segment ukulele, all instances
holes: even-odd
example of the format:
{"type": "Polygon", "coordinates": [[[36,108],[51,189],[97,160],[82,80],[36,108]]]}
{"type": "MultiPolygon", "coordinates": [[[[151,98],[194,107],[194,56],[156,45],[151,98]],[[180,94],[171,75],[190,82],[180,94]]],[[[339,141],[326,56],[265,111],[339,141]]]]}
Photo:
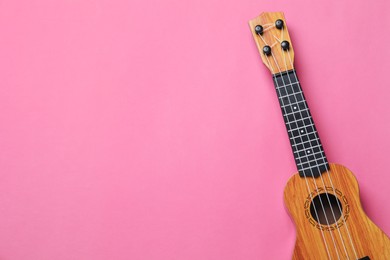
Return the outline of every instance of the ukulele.
{"type": "Polygon", "coordinates": [[[264,64],[271,72],[279,101],[298,172],[290,178],[284,192],[284,200],[286,207],[294,222],[297,230],[296,241],[292,259],[352,259],[369,260],[390,259],[390,240],[366,215],[361,206],[358,184],[352,172],[344,166],[328,162],[311,114],[301,88],[294,65],[294,53],[283,12],[267,12],[249,21],[250,28],[264,64]]]}

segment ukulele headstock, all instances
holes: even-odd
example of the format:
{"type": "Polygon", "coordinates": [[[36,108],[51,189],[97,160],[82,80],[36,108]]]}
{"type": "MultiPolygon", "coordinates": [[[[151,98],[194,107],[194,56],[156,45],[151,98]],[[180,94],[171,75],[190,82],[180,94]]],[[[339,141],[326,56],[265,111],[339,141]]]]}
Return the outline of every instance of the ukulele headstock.
{"type": "Polygon", "coordinates": [[[249,21],[250,28],[259,51],[263,62],[273,75],[281,72],[290,70],[294,68],[294,52],[285,20],[284,14],[281,12],[264,12],[257,17],[249,21]]]}

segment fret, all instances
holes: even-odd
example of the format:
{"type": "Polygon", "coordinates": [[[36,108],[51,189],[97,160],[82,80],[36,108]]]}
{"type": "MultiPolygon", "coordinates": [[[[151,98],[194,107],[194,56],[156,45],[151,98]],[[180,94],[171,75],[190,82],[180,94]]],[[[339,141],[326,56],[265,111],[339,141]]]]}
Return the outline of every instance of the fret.
{"type": "Polygon", "coordinates": [[[303,95],[303,94],[300,88],[299,84],[292,84],[294,85],[290,85],[283,88],[278,88],[276,89],[279,96],[284,96],[294,94],[298,94],[303,95]]]}
{"type": "MultiPolygon", "coordinates": [[[[306,160],[308,156],[314,156],[315,158],[316,154],[321,154],[322,156],[323,151],[320,151],[312,154],[308,154],[305,156],[295,157],[296,160],[300,160],[304,158],[306,158],[306,160]]],[[[302,163],[304,163],[303,161],[302,163]]]]}
{"type": "Polygon", "coordinates": [[[298,113],[301,109],[304,109],[307,108],[307,104],[305,100],[303,98],[300,100],[294,100],[293,102],[289,102],[289,104],[283,104],[284,107],[291,106],[295,112],[296,110],[298,113]],[[302,108],[302,105],[304,105],[304,107],[302,108]]]}
{"type": "Polygon", "coordinates": [[[282,96],[279,96],[279,99],[286,98],[287,98],[294,95],[303,94],[300,92],[296,93],[286,94],[282,96]]]}
{"type": "MultiPolygon", "coordinates": [[[[308,156],[312,155],[310,154],[314,154],[314,156],[318,156],[316,155],[320,153],[321,152],[325,153],[324,152],[321,146],[321,148],[316,148],[312,150],[311,151],[310,153],[306,152],[300,152],[297,154],[295,154],[294,158],[301,158],[302,161],[304,158],[308,158],[308,156]]],[[[311,149],[306,149],[309,150],[311,149]]]]}
{"type": "Polygon", "coordinates": [[[308,156],[312,154],[315,154],[321,151],[323,151],[323,148],[319,146],[318,147],[311,149],[304,149],[299,151],[295,151],[295,153],[293,150],[294,158],[306,158],[308,156]],[[309,150],[310,152],[310,153],[308,152],[309,150]]]}
{"type": "Polygon", "coordinates": [[[299,84],[299,80],[298,82],[294,75],[291,77],[290,75],[286,74],[283,75],[283,80],[280,73],[276,79],[277,87],[278,88],[292,86],[295,84],[299,84]]]}
{"type": "Polygon", "coordinates": [[[325,170],[327,169],[327,160],[310,112],[298,80],[296,77],[295,71],[288,71],[273,75],[276,90],[284,121],[286,126],[294,157],[299,173],[301,177],[308,176],[312,173],[316,178],[325,170]]]}
{"type": "Polygon", "coordinates": [[[318,134],[314,127],[306,127],[306,129],[302,128],[300,130],[296,129],[290,132],[288,132],[289,139],[294,143],[296,143],[304,141],[307,139],[314,139],[318,138],[318,134]],[[294,140],[292,139],[303,138],[300,140],[294,140]],[[309,130],[311,131],[308,131],[309,130]]]}
{"type": "Polygon", "coordinates": [[[297,112],[293,112],[284,114],[283,116],[287,116],[292,115],[296,113],[308,111],[310,110],[308,108],[304,108],[306,109],[303,109],[297,112]]]}
{"type": "Polygon", "coordinates": [[[310,140],[306,142],[302,141],[303,142],[295,143],[291,144],[293,151],[293,152],[298,153],[305,151],[308,151],[309,154],[317,151],[318,145],[320,144],[319,139],[314,139],[316,140],[310,140]],[[312,150],[315,149],[315,151],[310,151],[310,152],[307,150],[312,150]]]}
{"type": "Polygon", "coordinates": [[[301,110],[293,113],[289,113],[289,115],[283,115],[283,116],[286,121],[287,122],[294,121],[298,119],[303,119],[307,118],[310,119],[312,118],[309,111],[307,111],[301,110]]]}
{"type": "Polygon", "coordinates": [[[277,87],[276,88],[276,89],[285,87],[289,86],[293,86],[295,84],[299,84],[296,82],[292,82],[294,83],[289,83],[282,85],[284,84],[282,84],[277,87]]]}
{"type": "Polygon", "coordinates": [[[314,159],[304,162],[300,163],[296,163],[298,170],[305,168],[311,167],[315,169],[318,164],[326,163],[327,161],[323,159],[327,159],[324,157],[320,157],[315,159],[314,159]]]}
{"type": "Polygon", "coordinates": [[[304,119],[303,121],[292,122],[291,124],[287,125],[289,129],[289,130],[294,129],[295,129],[309,125],[313,122],[312,121],[308,119],[304,119]]]}
{"type": "Polygon", "coordinates": [[[305,110],[303,109],[307,109],[307,105],[306,105],[305,101],[301,101],[303,102],[294,102],[297,104],[287,104],[284,102],[279,102],[282,110],[283,114],[292,113],[300,113],[298,112],[305,110]]]}
{"type": "Polygon", "coordinates": [[[310,125],[311,121],[306,119],[305,120],[296,122],[291,122],[290,124],[286,124],[287,129],[290,130],[299,129],[304,127],[308,125],[310,125]]]}
{"type": "Polygon", "coordinates": [[[289,122],[285,122],[286,124],[287,125],[303,123],[302,127],[303,126],[313,123],[312,122],[311,117],[306,117],[304,118],[300,118],[294,121],[289,122]]]}
{"type": "Polygon", "coordinates": [[[299,153],[304,151],[302,150],[307,150],[317,148],[322,147],[322,146],[321,142],[320,144],[318,144],[314,146],[312,146],[309,148],[302,149],[297,151],[293,151],[293,153],[299,153]]]}
{"type": "Polygon", "coordinates": [[[306,108],[306,107],[301,104],[297,104],[299,103],[303,101],[305,101],[304,100],[302,95],[298,95],[294,94],[289,97],[285,98],[279,100],[281,104],[285,106],[290,105],[292,106],[293,110],[298,112],[306,108]],[[294,106],[297,106],[296,110],[295,108],[294,110],[294,106]]]}
{"type": "Polygon", "coordinates": [[[295,81],[291,81],[291,78],[284,78],[284,80],[283,80],[280,78],[279,77],[277,81],[278,85],[277,84],[276,89],[280,88],[293,87],[294,87],[294,83],[296,85],[299,85],[299,82],[295,81]]]}
{"type": "Polygon", "coordinates": [[[305,159],[300,161],[296,160],[295,161],[298,169],[306,167],[308,165],[315,166],[316,163],[319,163],[324,162],[324,158],[326,162],[326,156],[325,158],[324,154],[320,154],[315,157],[307,158],[303,158],[305,159]]]}
{"type": "MultiPolygon", "coordinates": [[[[317,164],[317,166],[315,167],[322,166],[327,166],[328,165],[327,161],[326,164],[324,161],[323,163],[317,164]]],[[[303,171],[310,169],[312,169],[312,168],[310,165],[309,167],[299,169],[303,171]]]]}
{"type": "Polygon", "coordinates": [[[295,147],[299,145],[304,145],[306,143],[310,143],[314,142],[319,143],[319,139],[317,137],[316,139],[312,139],[305,141],[301,142],[298,144],[292,144],[293,147],[295,147]]]}
{"type": "Polygon", "coordinates": [[[306,101],[304,100],[302,101],[301,101],[291,104],[285,105],[281,105],[282,108],[284,108],[288,106],[292,106],[302,104],[306,104],[306,101]]]}
{"type": "MultiPolygon", "coordinates": [[[[303,126],[305,127],[314,126],[314,124],[310,124],[308,125],[303,126]]],[[[297,129],[291,129],[289,130],[287,131],[289,132],[291,132],[297,129]]],[[[301,127],[299,127],[301,128],[297,128],[300,129],[304,127],[301,127]]]]}
{"type": "Polygon", "coordinates": [[[292,137],[289,137],[290,141],[293,145],[295,145],[306,142],[310,140],[314,141],[319,140],[318,136],[317,134],[312,132],[310,133],[301,132],[300,134],[298,131],[297,135],[289,135],[292,137]]]}
{"type": "Polygon", "coordinates": [[[309,166],[314,167],[315,167],[320,163],[324,163],[325,157],[319,157],[321,158],[316,158],[312,160],[305,162],[301,163],[297,163],[298,168],[302,168],[303,167],[305,168],[309,166]]]}

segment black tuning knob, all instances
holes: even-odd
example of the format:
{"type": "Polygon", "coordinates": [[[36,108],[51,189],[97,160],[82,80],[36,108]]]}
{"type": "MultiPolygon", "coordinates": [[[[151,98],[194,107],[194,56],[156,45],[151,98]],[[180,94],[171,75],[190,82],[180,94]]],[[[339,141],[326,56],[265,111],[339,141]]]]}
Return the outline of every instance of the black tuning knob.
{"type": "Polygon", "coordinates": [[[279,19],[277,21],[276,19],[275,25],[277,29],[282,29],[284,25],[284,24],[283,20],[279,19]]]}
{"type": "Polygon", "coordinates": [[[263,33],[263,27],[260,25],[256,25],[255,28],[255,32],[258,34],[262,35],[263,33]]]}
{"type": "Polygon", "coordinates": [[[289,50],[290,45],[288,41],[282,41],[281,44],[281,48],[284,50],[289,50]]]}
{"type": "Polygon", "coordinates": [[[271,47],[267,45],[263,47],[263,53],[268,56],[271,54],[271,47]]]}

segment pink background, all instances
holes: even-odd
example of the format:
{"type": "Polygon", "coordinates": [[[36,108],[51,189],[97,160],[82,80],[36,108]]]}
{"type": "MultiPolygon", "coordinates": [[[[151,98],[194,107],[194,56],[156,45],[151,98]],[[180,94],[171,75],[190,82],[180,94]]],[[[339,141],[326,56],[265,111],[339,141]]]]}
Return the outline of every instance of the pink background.
{"type": "Polygon", "coordinates": [[[247,24],[248,20],[265,11],[285,11],[296,53],[296,66],[306,95],[330,161],[344,164],[355,173],[360,182],[363,203],[368,214],[384,231],[390,234],[389,171],[390,137],[390,88],[388,82],[390,62],[389,1],[338,0],[308,1],[286,1],[244,0],[239,1],[191,0],[74,1],[70,0],[2,1],[0,7],[0,260],[101,260],[105,259],[158,260],[219,260],[290,259],[295,237],[294,227],[284,208],[282,200],[284,185],[296,170],[270,75],[262,64],[247,24]]]}

